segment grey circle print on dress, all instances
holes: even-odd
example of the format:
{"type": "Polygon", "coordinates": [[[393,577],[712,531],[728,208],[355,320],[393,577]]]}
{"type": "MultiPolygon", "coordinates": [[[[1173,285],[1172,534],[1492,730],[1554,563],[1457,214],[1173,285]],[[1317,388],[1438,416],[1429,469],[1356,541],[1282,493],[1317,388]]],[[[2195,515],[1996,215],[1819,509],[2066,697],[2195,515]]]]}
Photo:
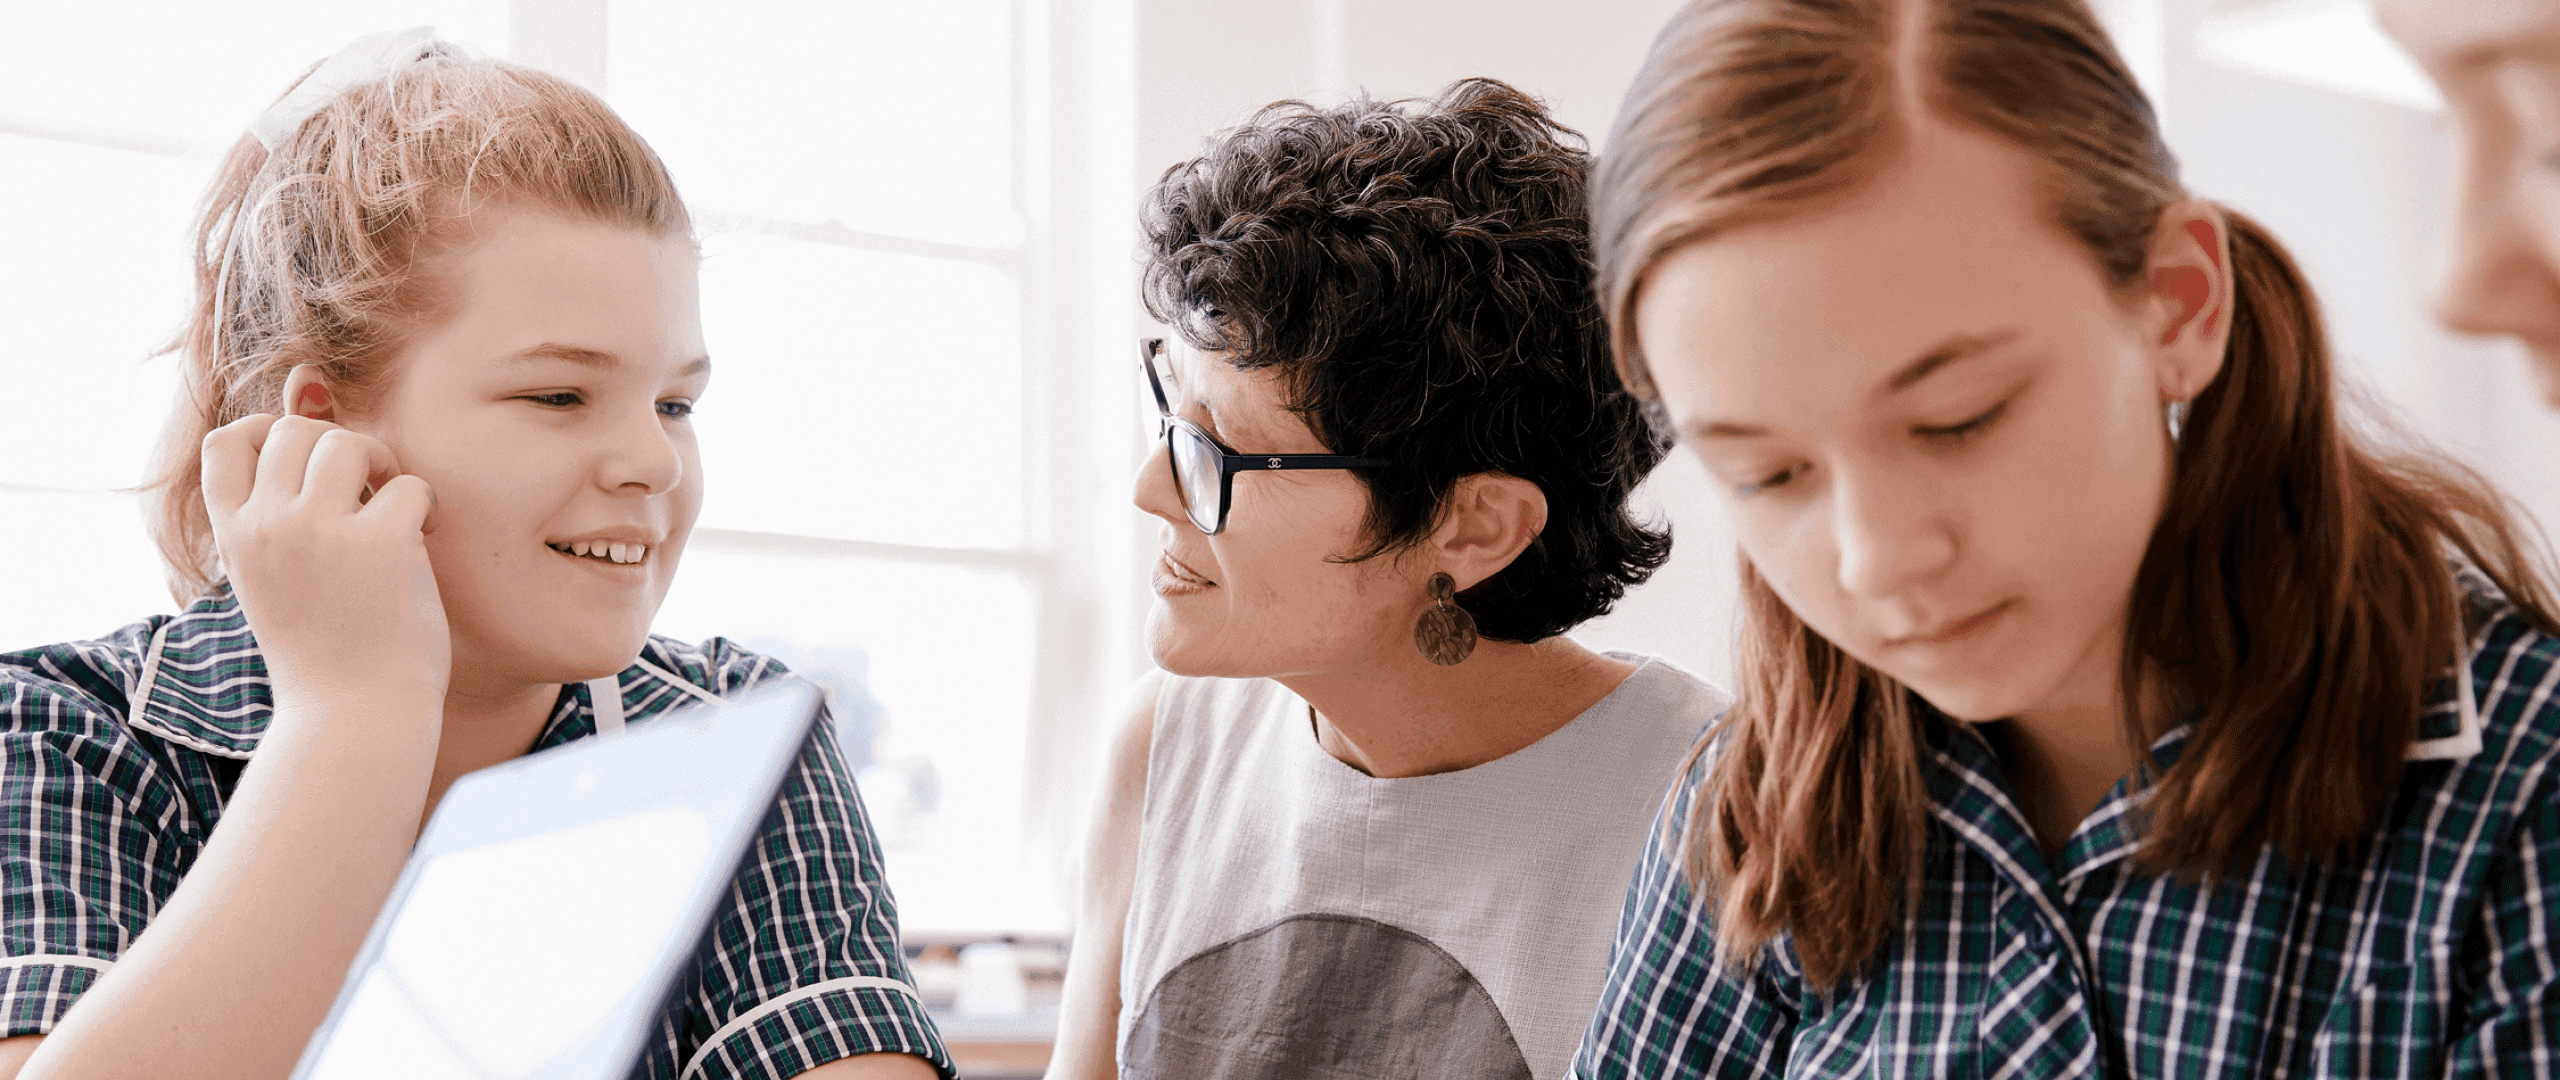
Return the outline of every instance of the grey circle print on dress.
{"type": "Polygon", "coordinates": [[[1376,920],[1334,913],[1292,916],[1201,951],[1170,970],[1150,993],[1128,1037],[1122,1058],[1123,1078],[1154,1080],[1530,1080],[1531,1073],[1506,1021],[1485,988],[1449,953],[1419,935],[1376,920]]]}

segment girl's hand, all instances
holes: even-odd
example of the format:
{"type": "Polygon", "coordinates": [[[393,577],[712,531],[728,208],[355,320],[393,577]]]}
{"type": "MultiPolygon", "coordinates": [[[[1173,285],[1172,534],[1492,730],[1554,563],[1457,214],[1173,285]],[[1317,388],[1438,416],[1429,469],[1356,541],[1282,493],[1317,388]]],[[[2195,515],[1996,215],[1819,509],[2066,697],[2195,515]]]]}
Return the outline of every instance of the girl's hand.
{"type": "Polygon", "coordinates": [[[434,497],[424,480],[401,473],[393,451],[375,439],[314,418],[257,414],[210,432],[203,442],[203,491],[221,561],[264,656],[277,704],[363,701],[383,695],[428,695],[439,713],[452,662],[449,630],[424,542],[424,525],[434,497]]]}

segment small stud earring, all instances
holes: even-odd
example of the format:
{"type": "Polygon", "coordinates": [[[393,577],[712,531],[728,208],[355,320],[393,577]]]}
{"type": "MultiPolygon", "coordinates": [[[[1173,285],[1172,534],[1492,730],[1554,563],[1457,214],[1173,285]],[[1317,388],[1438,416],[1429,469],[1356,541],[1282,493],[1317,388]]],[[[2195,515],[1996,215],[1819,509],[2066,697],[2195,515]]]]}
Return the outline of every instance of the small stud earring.
{"type": "Polygon", "coordinates": [[[1445,572],[1437,572],[1428,580],[1426,588],[1434,603],[1418,619],[1415,629],[1415,641],[1422,655],[1434,665],[1453,666],[1467,659],[1477,644],[1477,635],[1472,615],[1454,603],[1455,590],[1453,578],[1445,572]]]}

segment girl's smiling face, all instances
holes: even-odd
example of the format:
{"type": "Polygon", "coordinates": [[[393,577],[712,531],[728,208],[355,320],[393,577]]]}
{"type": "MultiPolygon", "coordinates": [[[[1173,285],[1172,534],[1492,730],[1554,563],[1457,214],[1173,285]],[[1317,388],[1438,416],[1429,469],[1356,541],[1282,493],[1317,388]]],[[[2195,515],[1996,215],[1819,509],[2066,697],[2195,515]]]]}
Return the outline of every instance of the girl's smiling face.
{"type": "Polygon", "coordinates": [[[471,681],[569,682],[621,671],[637,655],[671,580],[703,499],[699,455],[690,416],[710,374],[699,318],[696,250],[691,241],[532,207],[494,206],[472,212],[465,238],[426,267],[441,288],[429,320],[391,362],[391,382],[374,408],[340,422],[381,440],[436,493],[425,540],[454,638],[456,689],[471,681]]]}
{"type": "MultiPolygon", "coordinates": [[[[1684,442],[1722,482],[1745,555],[1792,612],[1822,636],[1957,717],[1983,721],[2062,704],[2096,704],[2113,699],[2131,586],[2164,502],[2171,458],[2162,405],[2202,389],[2190,347],[2161,348],[2193,310],[2162,299],[2128,302],[2111,291],[2086,248],[2050,220],[2051,198],[2022,151],[1974,129],[1916,118],[1912,138],[1861,187],[1828,206],[1737,228],[1675,250],[1646,276],[1634,324],[1654,382],[1684,442]]],[[[2153,273],[2172,295],[2200,280],[2155,260],[2153,273]]]]}

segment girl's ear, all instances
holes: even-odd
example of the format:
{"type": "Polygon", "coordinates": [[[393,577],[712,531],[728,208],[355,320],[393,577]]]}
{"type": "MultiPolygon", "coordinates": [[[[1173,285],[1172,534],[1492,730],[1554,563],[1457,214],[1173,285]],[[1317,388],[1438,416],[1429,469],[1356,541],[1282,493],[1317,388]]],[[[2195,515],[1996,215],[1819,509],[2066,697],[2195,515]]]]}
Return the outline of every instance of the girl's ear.
{"type": "Polygon", "coordinates": [[[1461,592],[1499,572],[1517,558],[1542,531],[1549,514],[1543,490],[1529,480],[1502,473],[1480,473],[1461,478],[1453,485],[1446,509],[1427,542],[1429,569],[1449,572],[1461,592]]]}
{"type": "Polygon", "coordinates": [[[2163,211],[2151,245],[2143,328],[2157,363],[2160,393],[2164,402],[2191,400],[2220,374],[2228,344],[2235,289],[2231,268],[2228,224],[2213,203],[2188,199],[2171,205],[2163,211]]]}
{"type": "Polygon", "coordinates": [[[337,420],[334,396],[317,366],[306,364],[291,368],[282,390],[279,415],[299,416],[333,422],[337,420]]]}

